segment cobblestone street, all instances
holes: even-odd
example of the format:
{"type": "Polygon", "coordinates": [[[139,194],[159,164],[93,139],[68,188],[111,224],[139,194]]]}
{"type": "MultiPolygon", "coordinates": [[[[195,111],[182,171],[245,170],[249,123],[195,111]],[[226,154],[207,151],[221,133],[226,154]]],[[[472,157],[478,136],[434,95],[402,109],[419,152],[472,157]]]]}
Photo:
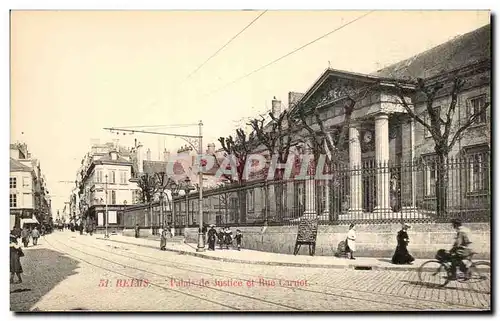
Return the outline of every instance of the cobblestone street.
{"type": "Polygon", "coordinates": [[[490,294],[485,285],[452,282],[444,289],[430,288],[419,284],[416,271],[364,271],[349,269],[337,269],[282,267],[232,263],[209,260],[127,244],[119,244],[69,232],[57,232],[41,239],[36,247],[31,246],[25,250],[26,255],[22,260],[24,271],[24,283],[11,285],[11,311],[45,311],[78,310],[107,311],[198,311],[202,310],[219,311],[241,310],[272,311],[306,310],[325,311],[413,311],[434,309],[443,310],[490,310],[490,294]]]}

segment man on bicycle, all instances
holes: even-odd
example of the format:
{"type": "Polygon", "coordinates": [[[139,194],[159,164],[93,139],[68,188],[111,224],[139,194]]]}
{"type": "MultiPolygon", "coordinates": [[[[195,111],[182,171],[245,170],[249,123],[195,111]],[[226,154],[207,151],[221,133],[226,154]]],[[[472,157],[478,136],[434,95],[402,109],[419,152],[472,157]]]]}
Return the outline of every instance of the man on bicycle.
{"type": "Polygon", "coordinates": [[[452,248],[450,251],[451,256],[452,270],[452,278],[456,279],[456,269],[459,265],[461,269],[466,276],[467,274],[470,262],[469,260],[464,260],[471,255],[472,251],[470,248],[471,243],[469,236],[469,230],[463,226],[461,221],[455,218],[452,222],[453,227],[457,232],[456,238],[452,248]]]}

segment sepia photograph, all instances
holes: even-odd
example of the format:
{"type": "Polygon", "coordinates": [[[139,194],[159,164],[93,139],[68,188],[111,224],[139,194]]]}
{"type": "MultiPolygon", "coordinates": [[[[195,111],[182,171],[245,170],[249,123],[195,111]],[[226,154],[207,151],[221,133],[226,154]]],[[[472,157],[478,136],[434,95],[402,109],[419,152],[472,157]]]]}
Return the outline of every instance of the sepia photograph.
{"type": "Polygon", "coordinates": [[[492,12],[488,10],[259,10],[9,10],[10,161],[9,198],[10,213],[10,312],[333,312],[492,312],[491,292],[492,194],[492,12]]]}

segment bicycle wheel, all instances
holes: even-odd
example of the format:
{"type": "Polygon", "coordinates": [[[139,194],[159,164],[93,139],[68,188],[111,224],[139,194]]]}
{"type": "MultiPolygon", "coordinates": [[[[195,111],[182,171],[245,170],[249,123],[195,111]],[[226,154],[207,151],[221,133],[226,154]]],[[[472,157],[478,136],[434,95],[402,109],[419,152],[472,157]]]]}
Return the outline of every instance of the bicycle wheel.
{"type": "Polygon", "coordinates": [[[473,262],[472,266],[469,268],[468,283],[479,283],[481,288],[483,288],[489,292],[490,292],[491,288],[491,270],[490,263],[485,261],[480,261],[476,262],[473,262]]]}
{"type": "Polygon", "coordinates": [[[431,260],[423,263],[418,269],[418,276],[421,283],[428,286],[433,286],[442,287],[446,285],[449,281],[449,273],[446,265],[439,261],[435,260],[431,260]]]}

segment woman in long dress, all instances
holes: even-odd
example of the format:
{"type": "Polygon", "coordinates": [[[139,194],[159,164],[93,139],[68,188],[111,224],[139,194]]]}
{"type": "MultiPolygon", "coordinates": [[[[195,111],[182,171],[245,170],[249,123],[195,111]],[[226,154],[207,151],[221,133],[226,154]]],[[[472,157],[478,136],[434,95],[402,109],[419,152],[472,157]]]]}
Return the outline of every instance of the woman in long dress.
{"type": "Polygon", "coordinates": [[[397,246],[394,254],[392,258],[392,264],[410,264],[415,260],[409,253],[407,247],[409,242],[409,238],[407,232],[410,227],[411,226],[406,223],[402,225],[402,229],[398,232],[397,237],[397,246]]]}
{"type": "Polygon", "coordinates": [[[14,281],[14,275],[16,275],[19,281],[15,283],[22,283],[21,273],[23,273],[23,271],[20,260],[20,257],[24,256],[24,254],[21,248],[18,244],[16,236],[11,234],[10,237],[10,283],[14,283],[14,281]]]}
{"type": "Polygon", "coordinates": [[[355,225],[353,224],[351,224],[349,228],[349,230],[347,234],[347,240],[346,242],[347,246],[346,251],[348,254],[348,258],[354,260],[354,253],[356,250],[356,240],[355,225]]]}

